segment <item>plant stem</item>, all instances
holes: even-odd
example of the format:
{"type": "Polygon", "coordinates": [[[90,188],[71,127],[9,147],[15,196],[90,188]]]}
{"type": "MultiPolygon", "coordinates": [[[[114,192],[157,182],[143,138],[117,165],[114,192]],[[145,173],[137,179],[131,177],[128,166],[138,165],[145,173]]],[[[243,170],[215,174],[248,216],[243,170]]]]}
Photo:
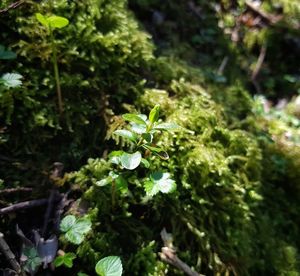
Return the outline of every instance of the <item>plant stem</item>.
{"type": "Polygon", "coordinates": [[[52,59],[53,63],[54,74],[56,83],[56,89],[57,91],[58,103],[59,110],[60,116],[63,112],[63,104],[61,90],[59,75],[59,72],[57,58],[57,51],[52,29],[50,27],[50,34],[51,44],[53,55],[52,59]]]}
{"type": "Polygon", "coordinates": [[[112,199],[112,210],[114,210],[115,206],[115,202],[116,190],[115,181],[113,181],[112,184],[112,191],[111,195],[112,199]]]}

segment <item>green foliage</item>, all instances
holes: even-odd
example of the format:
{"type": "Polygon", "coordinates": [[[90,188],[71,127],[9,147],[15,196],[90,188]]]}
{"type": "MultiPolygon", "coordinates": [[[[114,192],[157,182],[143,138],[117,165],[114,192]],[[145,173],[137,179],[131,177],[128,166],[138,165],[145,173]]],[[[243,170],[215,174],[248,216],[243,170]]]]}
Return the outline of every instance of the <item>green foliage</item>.
{"type": "Polygon", "coordinates": [[[36,17],[39,22],[45,27],[49,30],[52,29],[56,29],[56,28],[60,29],[68,25],[69,24],[69,20],[63,17],[58,16],[54,15],[47,17],[39,13],[36,13],[36,17]]]}
{"type": "Polygon", "coordinates": [[[109,256],[102,259],[98,262],[97,263],[95,268],[96,272],[99,276],[121,276],[122,274],[123,269],[121,261],[119,257],[115,256],[109,256]]]}
{"type": "Polygon", "coordinates": [[[72,253],[71,251],[60,256],[57,256],[54,261],[54,263],[55,267],[64,266],[69,267],[67,268],[72,268],[73,266],[73,261],[76,257],[76,254],[72,253]]]}
{"type": "Polygon", "coordinates": [[[75,216],[71,215],[67,215],[61,222],[60,226],[60,230],[65,233],[65,235],[66,239],[70,242],[78,245],[79,244],[83,241],[85,236],[91,229],[91,221],[87,218],[80,218],[78,220],[75,216]]]}
{"type": "Polygon", "coordinates": [[[24,267],[25,271],[31,274],[35,273],[35,272],[42,263],[42,261],[38,255],[38,254],[37,250],[33,247],[25,247],[22,253],[23,253],[26,259],[24,267]]]}
{"type": "Polygon", "coordinates": [[[0,84],[2,84],[6,87],[8,88],[12,88],[19,87],[22,83],[22,81],[20,79],[23,77],[19,74],[15,73],[7,73],[3,75],[2,76],[0,79],[0,84]]]}

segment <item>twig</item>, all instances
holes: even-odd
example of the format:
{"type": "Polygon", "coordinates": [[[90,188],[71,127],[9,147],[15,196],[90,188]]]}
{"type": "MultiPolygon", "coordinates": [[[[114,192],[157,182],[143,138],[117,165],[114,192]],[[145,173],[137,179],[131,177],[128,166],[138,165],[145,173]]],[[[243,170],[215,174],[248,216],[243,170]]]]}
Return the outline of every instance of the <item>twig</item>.
{"type": "Polygon", "coordinates": [[[54,227],[53,227],[55,232],[57,232],[59,231],[59,227],[61,219],[61,216],[63,212],[64,207],[68,204],[68,196],[71,191],[72,190],[70,190],[65,193],[57,206],[57,208],[54,217],[54,227]]]}
{"type": "Polygon", "coordinates": [[[217,74],[219,75],[223,75],[224,70],[228,62],[229,58],[228,56],[225,56],[222,61],[222,63],[221,63],[219,68],[218,69],[217,74]]]}
{"type": "Polygon", "coordinates": [[[15,257],[15,256],[6,242],[4,238],[3,232],[2,234],[0,231],[0,249],[7,259],[11,265],[11,266],[20,276],[21,272],[21,268],[20,265],[17,261],[15,257]]]}
{"type": "Polygon", "coordinates": [[[255,68],[252,73],[251,78],[252,81],[256,79],[256,78],[259,73],[265,58],[266,54],[266,49],[267,49],[266,45],[262,45],[260,52],[255,68]]]}
{"type": "Polygon", "coordinates": [[[6,12],[11,9],[15,9],[16,8],[25,2],[25,0],[22,0],[15,2],[11,4],[7,7],[1,10],[0,9],[0,13],[2,13],[6,12]]]}
{"type": "Polygon", "coordinates": [[[18,192],[30,192],[34,189],[27,187],[29,188],[24,187],[21,187],[17,188],[11,188],[0,190],[0,195],[3,194],[8,194],[18,192]]]}
{"type": "Polygon", "coordinates": [[[161,259],[166,262],[174,266],[185,273],[186,274],[190,276],[205,276],[202,274],[200,274],[192,270],[188,265],[178,258],[174,250],[168,247],[163,247],[161,253],[159,253],[161,259]]]}
{"type": "Polygon", "coordinates": [[[164,243],[164,247],[162,247],[162,252],[159,253],[160,258],[164,261],[174,266],[185,273],[186,274],[190,276],[205,276],[194,271],[185,263],[180,259],[177,257],[175,249],[172,243],[173,239],[171,234],[166,232],[166,231],[165,227],[161,232],[161,237],[164,243]]]}
{"type": "Polygon", "coordinates": [[[53,209],[53,204],[54,206],[55,199],[59,193],[56,189],[52,189],[49,196],[48,201],[46,212],[44,218],[44,222],[42,231],[41,236],[45,238],[45,235],[49,221],[50,216],[53,209]]]}
{"type": "MultiPolygon", "coordinates": [[[[17,203],[12,205],[4,208],[0,209],[0,215],[6,214],[14,212],[25,209],[36,207],[44,205],[48,203],[48,199],[35,199],[37,200],[33,200],[17,203]]],[[[61,198],[56,198],[55,200],[56,202],[61,198]]]]}

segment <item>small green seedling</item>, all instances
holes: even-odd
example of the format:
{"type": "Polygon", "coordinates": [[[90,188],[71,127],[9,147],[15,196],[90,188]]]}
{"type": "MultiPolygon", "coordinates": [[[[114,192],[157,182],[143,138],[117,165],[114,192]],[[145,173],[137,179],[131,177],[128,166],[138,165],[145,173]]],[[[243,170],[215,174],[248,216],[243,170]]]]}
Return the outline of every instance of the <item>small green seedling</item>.
{"type": "MultiPolygon", "coordinates": [[[[109,154],[109,161],[117,167],[111,171],[107,177],[97,182],[96,185],[101,186],[112,184],[112,193],[114,193],[116,189],[126,192],[128,188],[127,187],[126,175],[128,175],[125,170],[133,171],[141,165],[149,169],[151,166],[148,156],[152,154],[159,157],[164,160],[169,159],[168,153],[162,148],[156,145],[155,141],[155,137],[163,131],[176,131],[181,128],[175,123],[163,123],[159,121],[160,106],[156,105],[150,112],[148,116],[141,114],[125,114],[121,117],[126,121],[129,122],[126,129],[121,129],[114,131],[114,135],[122,137],[132,143],[131,152],[119,151],[114,151],[109,154]]],[[[150,173],[149,177],[144,183],[144,188],[147,196],[153,196],[160,192],[167,193],[174,191],[176,188],[176,184],[174,180],[172,180],[169,173],[160,171],[155,171],[150,173]]],[[[112,194],[112,200],[114,197],[112,194]]]]}
{"type": "Polygon", "coordinates": [[[71,215],[67,215],[61,222],[60,226],[60,230],[65,233],[65,236],[67,240],[74,244],[79,244],[83,241],[85,236],[91,229],[91,223],[90,219],[86,218],[76,218],[75,216],[71,215]]]}
{"type": "Polygon", "coordinates": [[[56,81],[56,87],[58,99],[58,105],[60,114],[64,113],[63,112],[63,105],[61,89],[60,82],[58,65],[57,54],[57,49],[56,44],[54,38],[53,32],[55,29],[59,29],[63,28],[69,24],[69,23],[68,19],[59,16],[53,15],[47,17],[39,13],[36,13],[36,17],[39,22],[46,28],[50,36],[50,40],[51,44],[52,52],[53,53],[52,58],[54,72],[54,76],[56,81]]]}
{"type": "Polygon", "coordinates": [[[97,263],[95,268],[97,275],[102,276],[121,276],[123,271],[122,263],[120,257],[116,256],[109,256],[102,259],[97,263]]]}
{"type": "Polygon", "coordinates": [[[55,267],[64,266],[66,266],[68,268],[72,268],[73,266],[73,261],[76,257],[76,254],[69,252],[67,253],[62,254],[64,255],[59,256],[58,255],[54,261],[54,263],[55,267]]]}

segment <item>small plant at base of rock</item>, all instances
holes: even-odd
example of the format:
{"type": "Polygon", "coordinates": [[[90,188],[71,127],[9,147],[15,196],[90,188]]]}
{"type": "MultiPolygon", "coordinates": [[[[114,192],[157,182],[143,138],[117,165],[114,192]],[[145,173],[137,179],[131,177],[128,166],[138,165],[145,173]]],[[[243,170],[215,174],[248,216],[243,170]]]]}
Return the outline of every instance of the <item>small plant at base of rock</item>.
{"type": "MultiPolygon", "coordinates": [[[[109,174],[106,178],[96,182],[96,186],[105,186],[111,183],[112,187],[112,193],[114,193],[116,188],[119,190],[126,192],[128,190],[126,177],[127,173],[123,169],[131,171],[137,169],[142,164],[144,167],[149,169],[151,165],[147,158],[148,156],[152,154],[157,156],[164,160],[169,158],[168,154],[165,150],[154,143],[155,136],[163,131],[175,131],[181,128],[175,123],[163,123],[159,121],[160,106],[156,105],[150,112],[148,116],[141,114],[135,114],[127,113],[122,116],[125,121],[129,122],[128,129],[121,129],[114,131],[114,134],[124,138],[132,143],[131,152],[119,151],[114,151],[109,154],[109,161],[116,166],[109,174]]],[[[176,189],[176,184],[174,180],[170,178],[169,172],[153,171],[144,182],[144,188],[146,195],[151,197],[160,192],[165,193],[170,193],[176,189]]],[[[112,200],[114,197],[112,194],[112,200]]]]}

